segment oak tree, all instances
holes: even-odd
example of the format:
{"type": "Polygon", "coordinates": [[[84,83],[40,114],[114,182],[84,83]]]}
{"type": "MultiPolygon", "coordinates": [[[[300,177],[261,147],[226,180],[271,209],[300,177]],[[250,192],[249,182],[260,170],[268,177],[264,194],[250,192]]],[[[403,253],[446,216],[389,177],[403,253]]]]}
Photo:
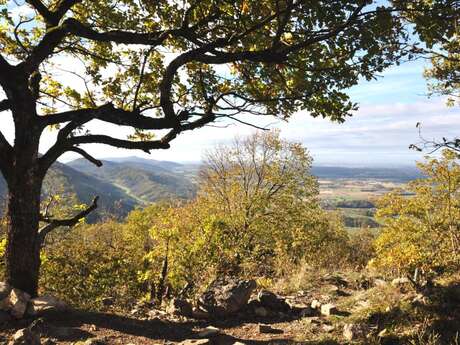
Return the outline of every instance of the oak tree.
{"type": "Polygon", "coordinates": [[[33,294],[37,293],[41,244],[47,232],[61,225],[70,226],[95,208],[96,203],[72,219],[59,220],[40,213],[40,193],[43,179],[50,166],[66,152],[75,152],[97,165],[102,163],[85,151],[85,145],[97,143],[119,148],[149,151],[169,148],[171,141],[181,133],[202,127],[224,118],[247,122],[241,115],[273,115],[286,119],[296,110],[305,109],[313,116],[321,116],[342,122],[355,108],[345,91],[363,78],[370,79],[399,58],[406,37],[399,17],[385,7],[377,7],[369,0],[187,0],[183,1],[169,0],[150,1],[138,0],[97,1],[81,0],[27,0],[23,3],[9,0],[0,0],[0,84],[4,95],[0,102],[0,113],[10,112],[14,122],[14,142],[10,142],[0,133],[0,169],[8,184],[6,275],[9,284],[33,294]],[[87,124],[96,121],[132,128],[134,133],[127,138],[112,137],[109,133],[88,131],[87,124]],[[39,153],[40,138],[51,128],[57,130],[56,142],[45,152],[39,153]]]}

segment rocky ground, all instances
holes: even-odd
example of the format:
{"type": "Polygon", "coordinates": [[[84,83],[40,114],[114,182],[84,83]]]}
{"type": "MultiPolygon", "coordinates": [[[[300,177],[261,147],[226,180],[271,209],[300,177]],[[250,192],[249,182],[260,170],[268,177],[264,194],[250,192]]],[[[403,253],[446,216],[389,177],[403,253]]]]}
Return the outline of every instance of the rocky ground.
{"type": "Polygon", "coordinates": [[[154,309],[147,305],[140,305],[126,315],[110,313],[110,306],[106,313],[87,312],[71,310],[52,311],[39,318],[25,317],[19,320],[5,317],[1,327],[0,344],[86,344],[172,344],[195,345],[216,344],[220,345],[263,344],[436,344],[458,344],[460,328],[460,286],[456,277],[438,282],[432,286],[417,291],[407,278],[391,281],[373,278],[353,278],[343,274],[322,276],[309,289],[282,296],[256,288],[249,282],[216,286],[214,292],[203,297],[200,309],[191,311],[182,301],[173,301],[171,306],[163,310],[154,309]]]}

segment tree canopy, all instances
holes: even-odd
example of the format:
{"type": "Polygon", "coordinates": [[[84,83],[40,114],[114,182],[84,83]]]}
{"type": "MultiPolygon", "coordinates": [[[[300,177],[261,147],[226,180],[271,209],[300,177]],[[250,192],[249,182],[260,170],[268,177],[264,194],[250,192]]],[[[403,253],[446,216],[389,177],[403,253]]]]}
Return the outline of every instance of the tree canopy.
{"type": "Polygon", "coordinates": [[[400,54],[401,41],[404,37],[399,19],[383,8],[369,7],[367,1],[356,0],[314,1],[160,1],[155,3],[140,1],[84,1],[72,0],[50,1],[26,1],[24,5],[17,5],[12,1],[2,0],[0,4],[0,46],[2,54],[0,61],[0,81],[8,96],[1,105],[1,110],[14,109],[19,96],[14,94],[14,81],[19,76],[27,78],[30,90],[37,102],[40,126],[61,127],[58,142],[43,158],[48,164],[68,150],[84,154],[76,146],[96,142],[121,147],[148,150],[168,147],[171,140],[180,132],[200,127],[221,117],[233,117],[241,113],[270,114],[286,118],[300,108],[307,109],[315,116],[319,115],[341,121],[356,107],[343,90],[356,84],[360,76],[369,79],[393,62],[400,54]],[[83,126],[94,119],[135,128],[134,138],[142,140],[131,141],[98,134],[84,135],[83,126]],[[143,130],[170,130],[166,135],[155,139],[143,130]]]}

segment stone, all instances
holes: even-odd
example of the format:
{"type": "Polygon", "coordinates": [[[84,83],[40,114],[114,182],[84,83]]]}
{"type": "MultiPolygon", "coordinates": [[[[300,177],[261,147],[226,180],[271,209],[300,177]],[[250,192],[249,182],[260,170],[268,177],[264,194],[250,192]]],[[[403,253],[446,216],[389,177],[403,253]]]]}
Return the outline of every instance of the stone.
{"type": "Polygon", "coordinates": [[[211,341],[208,339],[188,339],[179,343],[179,345],[207,345],[211,344],[211,341]]]}
{"type": "Polygon", "coordinates": [[[28,303],[30,299],[30,295],[25,292],[15,288],[13,288],[8,296],[4,301],[6,310],[10,312],[11,316],[17,319],[23,318],[26,311],[28,303]]]}
{"type": "Polygon", "coordinates": [[[317,315],[317,310],[310,308],[312,307],[307,306],[304,308],[300,309],[299,313],[300,317],[309,317],[317,315]]]}
{"type": "Polygon", "coordinates": [[[208,326],[203,330],[198,333],[197,336],[201,338],[206,338],[215,336],[220,334],[221,330],[217,328],[212,326],[208,326]]]}
{"type": "Polygon", "coordinates": [[[343,335],[346,340],[351,341],[357,338],[357,326],[354,324],[345,324],[343,328],[343,335]]]}
{"type": "Polygon", "coordinates": [[[3,301],[9,295],[11,291],[11,287],[8,283],[2,282],[0,282],[0,301],[3,301]]]}
{"type": "Polygon", "coordinates": [[[314,309],[320,309],[322,304],[317,299],[313,299],[315,300],[312,300],[311,304],[311,308],[314,309]]]}
{"type": "Polygon", "coordinates": [[[260,307],[256,307],[254,310],[255,315],[261,317],[266,317],[268,316],[268,312],[267,309],[261,306],[260,307]]]}
{"type": "Polygon", "coordinates": [[[41,343],[40,338],[38,334],[33,332],[30,329],[26,328],[24,329],[18,330],[13,336],[8,345],[41,345],[41,343]]]}
{"type": "Polygon", "coordinates": [[[202,310],[208,313],[212,317],[220,317],[234,314],[246,307],[251,294],[256,287],[256,282],[253,280],[240,280],[236,278],[223,277],[216,279],[202,295],[199,299],[198,303],[198,307],[202,310]]]}
{"type": "Polygon", "coordinates": [[[27,310],[27,314],[30,316],[39,316],[45,314],[49,312],[63,312],[69,310],[69,306],[64,302],[51,295],[44,295],[30,300],[27,310]]]}
{"type": "Polygon", "coordinates": [[[2,310],[0,310],[0,324],[6,323],[12,321],[13,319],[11,315],[7,312],[2,310]]]}
{"type": "Polygon", "coordinates": [[[284,333],[282,330],[273,328],[269,325],[261,324],[259,324],[259,333],[275,334],[279,334],[284,333]]]}
{"type": "Polygon", "coordinates": [[[374,286],[379,287],[383,287],[387,286],[387,282],[385,280],[381,279],[375,279],[374,282],[374,286]]]}
{"type": "Polygon", "coordinates": [[[113,297],[106,297],[101,300],[102,305],[108,307],[114,305],[114,301],[115,302],[113,297]]]}
{"type": "Polygon", "coordinates": [[[321,306],[321,314],[325,316],[331,316],[329,315],[337,314],[337,309],[335,305],[331,303],[326,304],[322,305],[321,306]]]}
{"type": "Polygon", "coordinates": [[[392,280],[391,284],[396,287],[399,286],[407,284],[411,283],[410,282],[410,280],[406,277],[402,277],[400,278],[396,278],[392,280]]]}
{"type": "Polygon", "coordinates": [[[306,317],[303,319],[306,324],[320,324],[321,322],[320,318],[316,316],[312,317],[306,317]]]}
{"type": "Polygon", "coordinates": [[[191,317],[193,313],[193,307],[191,303],[183,299],[178,298],[174,298],[171,302],[166,311],[170,314],[175,315],[189,317],[191,317]]]}
{"type": "Polygon", "coordinates": [[[322,327],[323,331],[327,332],[328,333],[329,333],[335,330],[335,327],[332,325],[324,324],[322,327]]]}
{"type": "Polygon", "coordinates": [[[192,310],[192,317],[196,319],[209,319],[210,317],[209,313],[199,308],[194,307],[192,310]]]}
{"type": "Polygon", "coordinates": [[[258,295],[258,299],[262,306],[270,310],[284,312],[286,312],[290,310],[290,306],[289,305],[284,298],[282,298],[271,292],[267,290],[261,290],[258,295]]]}

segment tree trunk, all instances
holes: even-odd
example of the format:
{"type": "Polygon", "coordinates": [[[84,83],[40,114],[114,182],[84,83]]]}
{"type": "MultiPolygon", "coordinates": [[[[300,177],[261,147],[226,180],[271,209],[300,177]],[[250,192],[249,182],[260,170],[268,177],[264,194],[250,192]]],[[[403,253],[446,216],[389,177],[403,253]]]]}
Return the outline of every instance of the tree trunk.
{"type": "Polygon", "coordinates": [[[12,286],[27,292],[32,296],[37,295],[39,277],[40,261],[40,250],[41,244],[38,237],[40,206],[41,179],[31,173],[24,176],[14,179],[14,182],[9,184],[8,206],[7,217],[7,237],[6,260],[6,280],[12,286]]]}

